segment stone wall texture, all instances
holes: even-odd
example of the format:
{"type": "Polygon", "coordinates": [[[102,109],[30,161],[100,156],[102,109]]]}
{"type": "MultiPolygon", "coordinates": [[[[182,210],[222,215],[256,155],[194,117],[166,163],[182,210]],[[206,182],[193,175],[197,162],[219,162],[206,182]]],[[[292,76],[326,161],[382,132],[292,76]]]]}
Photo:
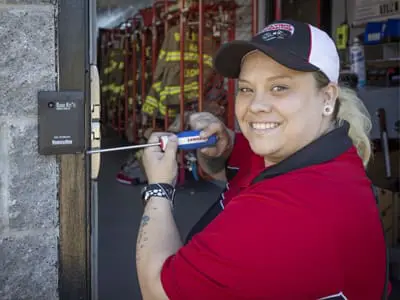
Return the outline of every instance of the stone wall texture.
{"type": "Polygon", "coordinates": [[[45,300],[58,299],[57,289],[58,285],[57,251],[58,235],[58,165],[55,157],[40,157],[37,152],[37,91],[42,90],[56,90],[57,75],[56,70],[55,27],[56,5],[55,1],[25,0],[0,0],[0,178],[0,299],[5,300],[45,300]]]}

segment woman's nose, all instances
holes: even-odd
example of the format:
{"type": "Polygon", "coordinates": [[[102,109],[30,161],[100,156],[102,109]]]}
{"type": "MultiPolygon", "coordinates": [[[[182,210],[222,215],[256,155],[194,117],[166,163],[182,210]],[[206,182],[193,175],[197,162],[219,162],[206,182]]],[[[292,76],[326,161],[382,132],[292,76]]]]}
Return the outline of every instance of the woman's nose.
{"type": "Polygon", "coordinates": [[[267,112],[271,112],[272,108],[272,106],[269,100],[269,97],[263,93],[255,93],[254,97],[250,104],[249,109],[252,113],[267,112]]]}

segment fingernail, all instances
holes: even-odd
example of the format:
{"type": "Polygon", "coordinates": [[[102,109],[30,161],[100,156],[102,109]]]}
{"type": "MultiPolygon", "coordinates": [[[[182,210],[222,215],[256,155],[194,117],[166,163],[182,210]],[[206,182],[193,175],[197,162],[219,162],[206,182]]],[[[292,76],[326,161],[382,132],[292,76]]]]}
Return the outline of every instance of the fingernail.
{"type": "Polygon", "coordinates": [[[203,131],[200,132],[200,137],[204,138],[206,135],[207,134],[203,131]]]}

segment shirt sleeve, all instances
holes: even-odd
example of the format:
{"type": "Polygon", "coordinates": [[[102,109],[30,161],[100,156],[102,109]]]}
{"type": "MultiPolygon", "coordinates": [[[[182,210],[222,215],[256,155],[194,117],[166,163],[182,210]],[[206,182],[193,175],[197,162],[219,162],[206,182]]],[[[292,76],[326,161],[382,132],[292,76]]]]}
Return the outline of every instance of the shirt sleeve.
{"type": "Polygon", "coordinates": [[[285,191],[275,193],[244,195],[233,199],[223,212],[200,233],[194,236],[192,240],[175,254],[167,259],[161,271],[161,282],[170,300],[199,299],[316,299],[321,295],[329,294],[329,290],[336,286],[339,288],[341,281],[331,266],[339,266],[332,244],[332,235],[328,232],[321,232],[320,228],[321,216],[307,215],[307,210],[301,207],[285,191]]]}

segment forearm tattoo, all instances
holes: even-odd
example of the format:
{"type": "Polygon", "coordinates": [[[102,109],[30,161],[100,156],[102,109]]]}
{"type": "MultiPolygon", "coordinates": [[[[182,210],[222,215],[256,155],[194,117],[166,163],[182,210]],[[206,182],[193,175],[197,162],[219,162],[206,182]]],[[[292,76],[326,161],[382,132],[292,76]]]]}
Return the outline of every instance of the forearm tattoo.
{"type": "Polygon", "coordinates": [[[139,263],[140,261],[140,250],[145,247],[147,240],[148,240],[147,235],[145,230],[150,218],[149,216],[145,214],[142,218],[139,230],[137,243],[136,254],[136,262],[139,263]]]}

